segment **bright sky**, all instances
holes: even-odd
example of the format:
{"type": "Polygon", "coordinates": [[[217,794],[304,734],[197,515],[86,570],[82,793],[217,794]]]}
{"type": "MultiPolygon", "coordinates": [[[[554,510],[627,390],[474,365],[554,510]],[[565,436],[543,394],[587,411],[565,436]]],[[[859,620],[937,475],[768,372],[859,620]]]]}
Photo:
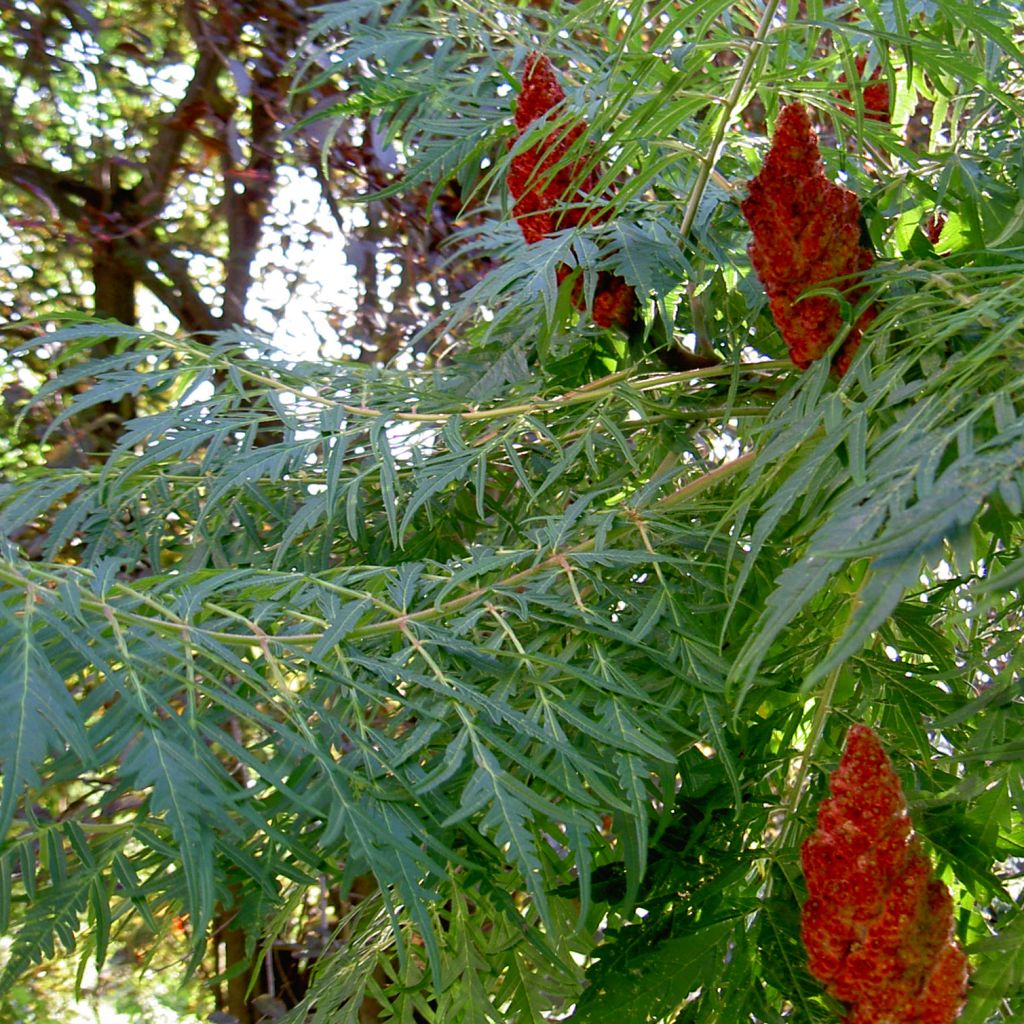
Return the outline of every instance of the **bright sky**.
{"type": "MultiPolygon", "coordinates": [[[[285,166],[278,170],[278,183],[253,266],[254,280],[245,310],[249,322],[259,331],[268,335],[286,359],[315,359],[321,354],[338,359],[346,352],[328,316],[332,311],[351,316],[355,309],[357,286],[355,270],[345,257],[346,241],[328,211],[313,170],[285,166]],[[283,250],[281,237],[272,226],[278,221],[317,226],[309,250],[294,244],[283,250]],[[288,274],[281,268],[286,268],[298,277],[290,291],[288,274]]],[[[144,288],[138,288],[139,322],[143,328],[174,328],[165,307],[144,288]]],[[[354,232],[367,223],[362,208],[343,208],[342,213],[354,232]]],[[[206,257],[196,256],[190,262],[197,279],[216,269],[206,257]]],[[[201,297],[212,305],[219,305],[219,289],[213,286],[202,289],[201,297]]]]}
{"type": "MultiPolygon", "coordinates": [[[[329,214],[314,174],[287,167],[278,172],[279,188],[273,203],[296,222],[304,224],[316,223],[323,232],[315,234],[311,251],[303,253],[300,270],[302,279],[290,294],[285,275],[271,266],[286,261],[279,240],[266,230],[253,268],[255,280],[245,312],[257,329],[271,336],[283,355],[298,359],[316,358],[320,343],[337,335],[326,314],[330,310],[354,311],[357,287],[355,270],[345,257],[346,240],[329,214]],[[282,310],[277,316],[272,310],[282,310]]],[[[366,218],[362,208],[342,211],[354,230],[366,225],[366,218]]],[[[341,342],[327,340],[324,355],[337,358],[344,354],[341,342]]],[[[293,247],[288,255],[293,259],[299,250],[293,247]]]]}

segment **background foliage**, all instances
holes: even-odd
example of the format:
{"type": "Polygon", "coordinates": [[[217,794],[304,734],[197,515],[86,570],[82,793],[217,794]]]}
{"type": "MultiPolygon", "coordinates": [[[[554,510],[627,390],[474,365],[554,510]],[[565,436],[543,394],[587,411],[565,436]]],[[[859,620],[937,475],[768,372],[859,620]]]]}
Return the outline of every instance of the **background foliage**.
{"type": "MultiPolygon", "coordinates": [[[[894,755],[917,827],[960,907],[957,928],[976,968],[965,1022],[1015,1021],[1024,1013],[1021,630],[1024,347],[1024,156],[1019,12],[1006,3],[707,4],[392,4],[346,0],[299,26],[248,13],[268,33],[295,31],[290,58],[272,70],[274,137],[296,139],[313,124],[324,141],[367,129],[395,154],[369,205],[457,198],[464,229],[450,233],[450,267],[496,269],[445,294],[442,322],[396,320],[385,353],[402,359],[285,358],[238,313],[179,330],[90,322],[23,332],[7,367],[46,378],[20,420],[48,425],[47,439],[10,472],[2,497],[0,737],[0,928],[10,936],[0,989],[7,992],[34,963],[72,950],[85,971],[143,932],[219,985],[220,1008],[238,1019],[458,1021],[833,1021],[839,1012],[807,974],[799,938],[799,850],[850,722],[869,721],[894,755]],[[799,98],[816,110],[828,172],[859,192],[878,260],[867,281],[881,311],[844,379],[790,368],[746,256],[747,231],[737,208],[780,102],[799,98]],[[568,115],[589,121],[576,153],[601,159],[609,218],[527,247],[509,216],[505,182],[517,70],[538,46],[565,75],[568,115]],[[721,357],[711,369],[665,373],[642,341],[593,328],[555,277],[559,265],[624,276],[682,346],[721,357]],[[836,86],[862,53],[890,84],[892,124],[872,120],[836,86]],[[65,425],[88,423],[98,409],[120,410],[103,454],[50,458],[65,425]],[[934,245],[920,227],[937,209],[948,219],[934,245]]],[[[52,7],[71,41],[93,31],[52,7]]],[[[40,274],[71,273],[40,255],[40,274]]]]}

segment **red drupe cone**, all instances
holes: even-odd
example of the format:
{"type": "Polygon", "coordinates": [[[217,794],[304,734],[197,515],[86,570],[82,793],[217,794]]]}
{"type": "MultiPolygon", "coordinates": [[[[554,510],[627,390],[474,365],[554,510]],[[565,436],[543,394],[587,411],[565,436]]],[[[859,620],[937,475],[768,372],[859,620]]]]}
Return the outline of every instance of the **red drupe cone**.
{"type": "MultiPolygon", "coordinates": [[[[551,132],[534,145],[512,157],[507,183],[515,201],[513,212],[527,242],[535,242],[561,228],[577,225],[581,221],[586,193],[596,183],[597,169],[584,176],[584,160],[577,159],[566,162],[566,155],[585,129],[585,123],[568,126],[553,124],[551,132]],[[569,203],[574,204],[566,209],[559,208],[569,203]]],[[[535,120],[551,117],[553,111],[566,97],[556,78],[553,67],[547,57],[535,52],[527,56],[515,116],[517,130],[516,141],[523,136],[535,120]]]]}
{"type": "MultiPolygon", "coordinates": [[[[740,207],[754,235],[748,251],[755,270],[769,298],[772,315],[786,343],[792,361],[803,370],[826,353],[842,325],[839,304],[825,294],[797,301],[803,292],[838,278],[833,284],[852,303],[862,293],[856,281],[873,262],[873,253],[860,244],[860,206],[856,194],[829,181],[824,174],[816,136],[806,109],[796,102],[781,109],[771,147],[761,171],[749,184],[749,194],[740,207]]],[[[835,357],[832,367],[842,376],[858,347],[863,330],[874,316],[873,307],[860,316],[835,357]]]]}
{"type": "Polygon", "coordinates": [[[933,246],[938,245],[944,227],[946,223],[946,216],[937,210],[932,212],[922,223],[921,228],[925,236],[933,246]]]}
{"type": "Polygon", "coordinates": [[[875,733],[863,725],[852,726],[840,764],[831,777],[831,796],[819,808],[817,830],[803,843],[802,860],[809,896],[802,913],[802,935],[811,972],[824,984],[829,993],[850,1007],[844,1024],[952,1024],[963,1006],[967,979],[967,957],[953,939],[953,904],[946,886],[931,877],[931,865],[912,832],[900,783],[875,733]]]}
{"type": "MultiPolygon", "coordinates": [[[[560,229],[578,226],[594,219],[592,210],[587,208],[587,198],[596,186],[600,173],[596,166],[586,171],[586,159],[567,159],[567,154],[587,128],[584,122],[578,122],[568,127],[553,122],[551,131],[535,144],[513,156],[508,176],[508,186],[514,199],[513,214],[527,243],[534,243],[560,229]]],[[[515,116],[517,132],[513,147],[538,119],[553,119],[553,110],[566,98],[546,55],[534,52],[526,58],[515,116]]],[[[619,277],[603,271],[599,276],[592,311],[594,321],[600,326],[627,325],[635,314],[635,292],[619,277]]],[[[583,308],[582,291],[578,286],[573,295],[575,306],[583,308]]],[[[560,275],[560,280],[569,273],[567,267],[560,275]]]]}
{"type": "MultiPolygon", "coordinates": [[[[855,60],[856,68],[861,80],[858,87],[862,90],[864,117],[870,119],[885,122],[890,122],[890,94],[888,81],[882,79],[882,66],[877,67],[866,82],[862,79],[867,61],[866,55],[860,55],[855,60]]],[[[849,89],[844,89],[837,94],[841,100],[851,101],[852,97],[849,89]]],[[[854,107],[840,106],[840,110],[849,115],[854,115],[854,107]]],[[[847,77],[845,73],[839,76],[838,82],[847,82],[847,77]]]]}

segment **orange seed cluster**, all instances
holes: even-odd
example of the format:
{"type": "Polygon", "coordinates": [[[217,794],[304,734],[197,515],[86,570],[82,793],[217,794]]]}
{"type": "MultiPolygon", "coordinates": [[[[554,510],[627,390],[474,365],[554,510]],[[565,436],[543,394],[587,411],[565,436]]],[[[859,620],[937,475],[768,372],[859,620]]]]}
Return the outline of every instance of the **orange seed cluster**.
{"type": "MultiPolygon", "coordinates": [[[[882,66],[877,66],[866,82],[862,79],[867,61],[866,54],[856,57],[855,64],[860,80],[859,87],[862,92],[864,116],[869,119],[885,122],[890,122],[890,93],[888,81],[882,78],[882,66]]],[[[849,89],[844,89],[839,94],[840,99],[850,101],[852,97],[849,89]]],[[[841,105],[842,112],[852,115],[855,109],[841,105]]],[[[838,82],[847,82],[847,77],[845,73],[839,76],[838,82]]]]}
{"type": "Polygon", "coordinates": [[[802,861],[809,897],[802,911],[802,934],[811,973],[823,982],[829,993],[850,1007],[844,1024],[952,1024],[963,1006],[967,981],[967,959],[953,937],[953,905],[948,889],[932,876],[931,865],[911,827],[900,783],[874,731],[856,724],[849,731],[842,760],[830,780],[831,796],[819,808],[817,829],[802,846],[802,861]]]}
{"type": "MultiPolygon", "coordinates": [[[[514,199],[513,214],[527,243],[534,243],[558,230],[579,226],[595,219],[588,201],[600,177],[600,169],[593,165],[588,171],[585,157],[568,158],[568,153],[586,129],[585,123],[577,122],[568,126],[554,122],[556,109],[566,96],[546,55],[534,51],[526,58],[515,116],[517,133],[512,145],[516,144],[538,119],[553,121],[551,130],[535,143],[512,156],[507,184],[514,199]]],[[[592,310],[593,319],[599,326],[626,325],[634,318],[636,301],[634,290],[621,278],[608,272],[599,272],[592,310]]],[[[583,308],[582,288],[577,287],[572,298],[577,308],[583,308]]],[[[557,272],[560,282],[571,272],[567,266],[557,272]]]]}
{"type": "MultiPolygon", "coordinates": [[[[825,354],[842,326],[839,304],[826,294],[800,300],[801,293],[829,282],[852,303],[862,294],[857,281],[874,260],[873,253],[860,244],[860,206],[856,194],[826,179],[816,136],[806,109],[799,102],[785,106],[778,117],[772,144],[760,173],[749,184],[749,194],[740,206],[754,237],[748,249],[752,264],[768,296],[772,313],[794,363],[803,369],[825,354]]],[[[860,342],[861,334],[874,315],[874,308],[866,310],[851,329],[832,364],[839,375],[845,372],[860,342]]]]}

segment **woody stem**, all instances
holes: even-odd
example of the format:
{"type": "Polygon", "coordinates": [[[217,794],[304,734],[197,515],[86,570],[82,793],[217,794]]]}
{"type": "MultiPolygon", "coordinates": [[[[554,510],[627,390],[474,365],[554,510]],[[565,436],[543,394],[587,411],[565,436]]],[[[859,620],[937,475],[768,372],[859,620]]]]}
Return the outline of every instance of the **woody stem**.
{"type": "MultiPolygon", "coordinates": [[[[819,694],[805,745],[800,757],[799,765],[783,804],[784,819],[779,836],[779,844],[784,849],[788,844],[792,832],[796,825],[796,810],[809,772],[811,760],[823,734],[826,722],[831,709],[835,691],[843,665],[839,664],[829,674],[819,694]]],[[[861,596],[871,573],[866,573],[851,601],[846,622],[837,637],[837,641],[843,637],[861,603],[861,596]]]]}
{"type": "Polygon", "coordinates": [[[750,41],[746,58],[741,66],[728,96],[707,155],[700,165],[696,181],[690,194],[681,227],[681,233],[684,239],[689,235],[705,190],[713,172],[727,131],[742,93],[746,88],[756,62],[772,25],[780,0],[768,0],[754,36],[750,41]]]}

